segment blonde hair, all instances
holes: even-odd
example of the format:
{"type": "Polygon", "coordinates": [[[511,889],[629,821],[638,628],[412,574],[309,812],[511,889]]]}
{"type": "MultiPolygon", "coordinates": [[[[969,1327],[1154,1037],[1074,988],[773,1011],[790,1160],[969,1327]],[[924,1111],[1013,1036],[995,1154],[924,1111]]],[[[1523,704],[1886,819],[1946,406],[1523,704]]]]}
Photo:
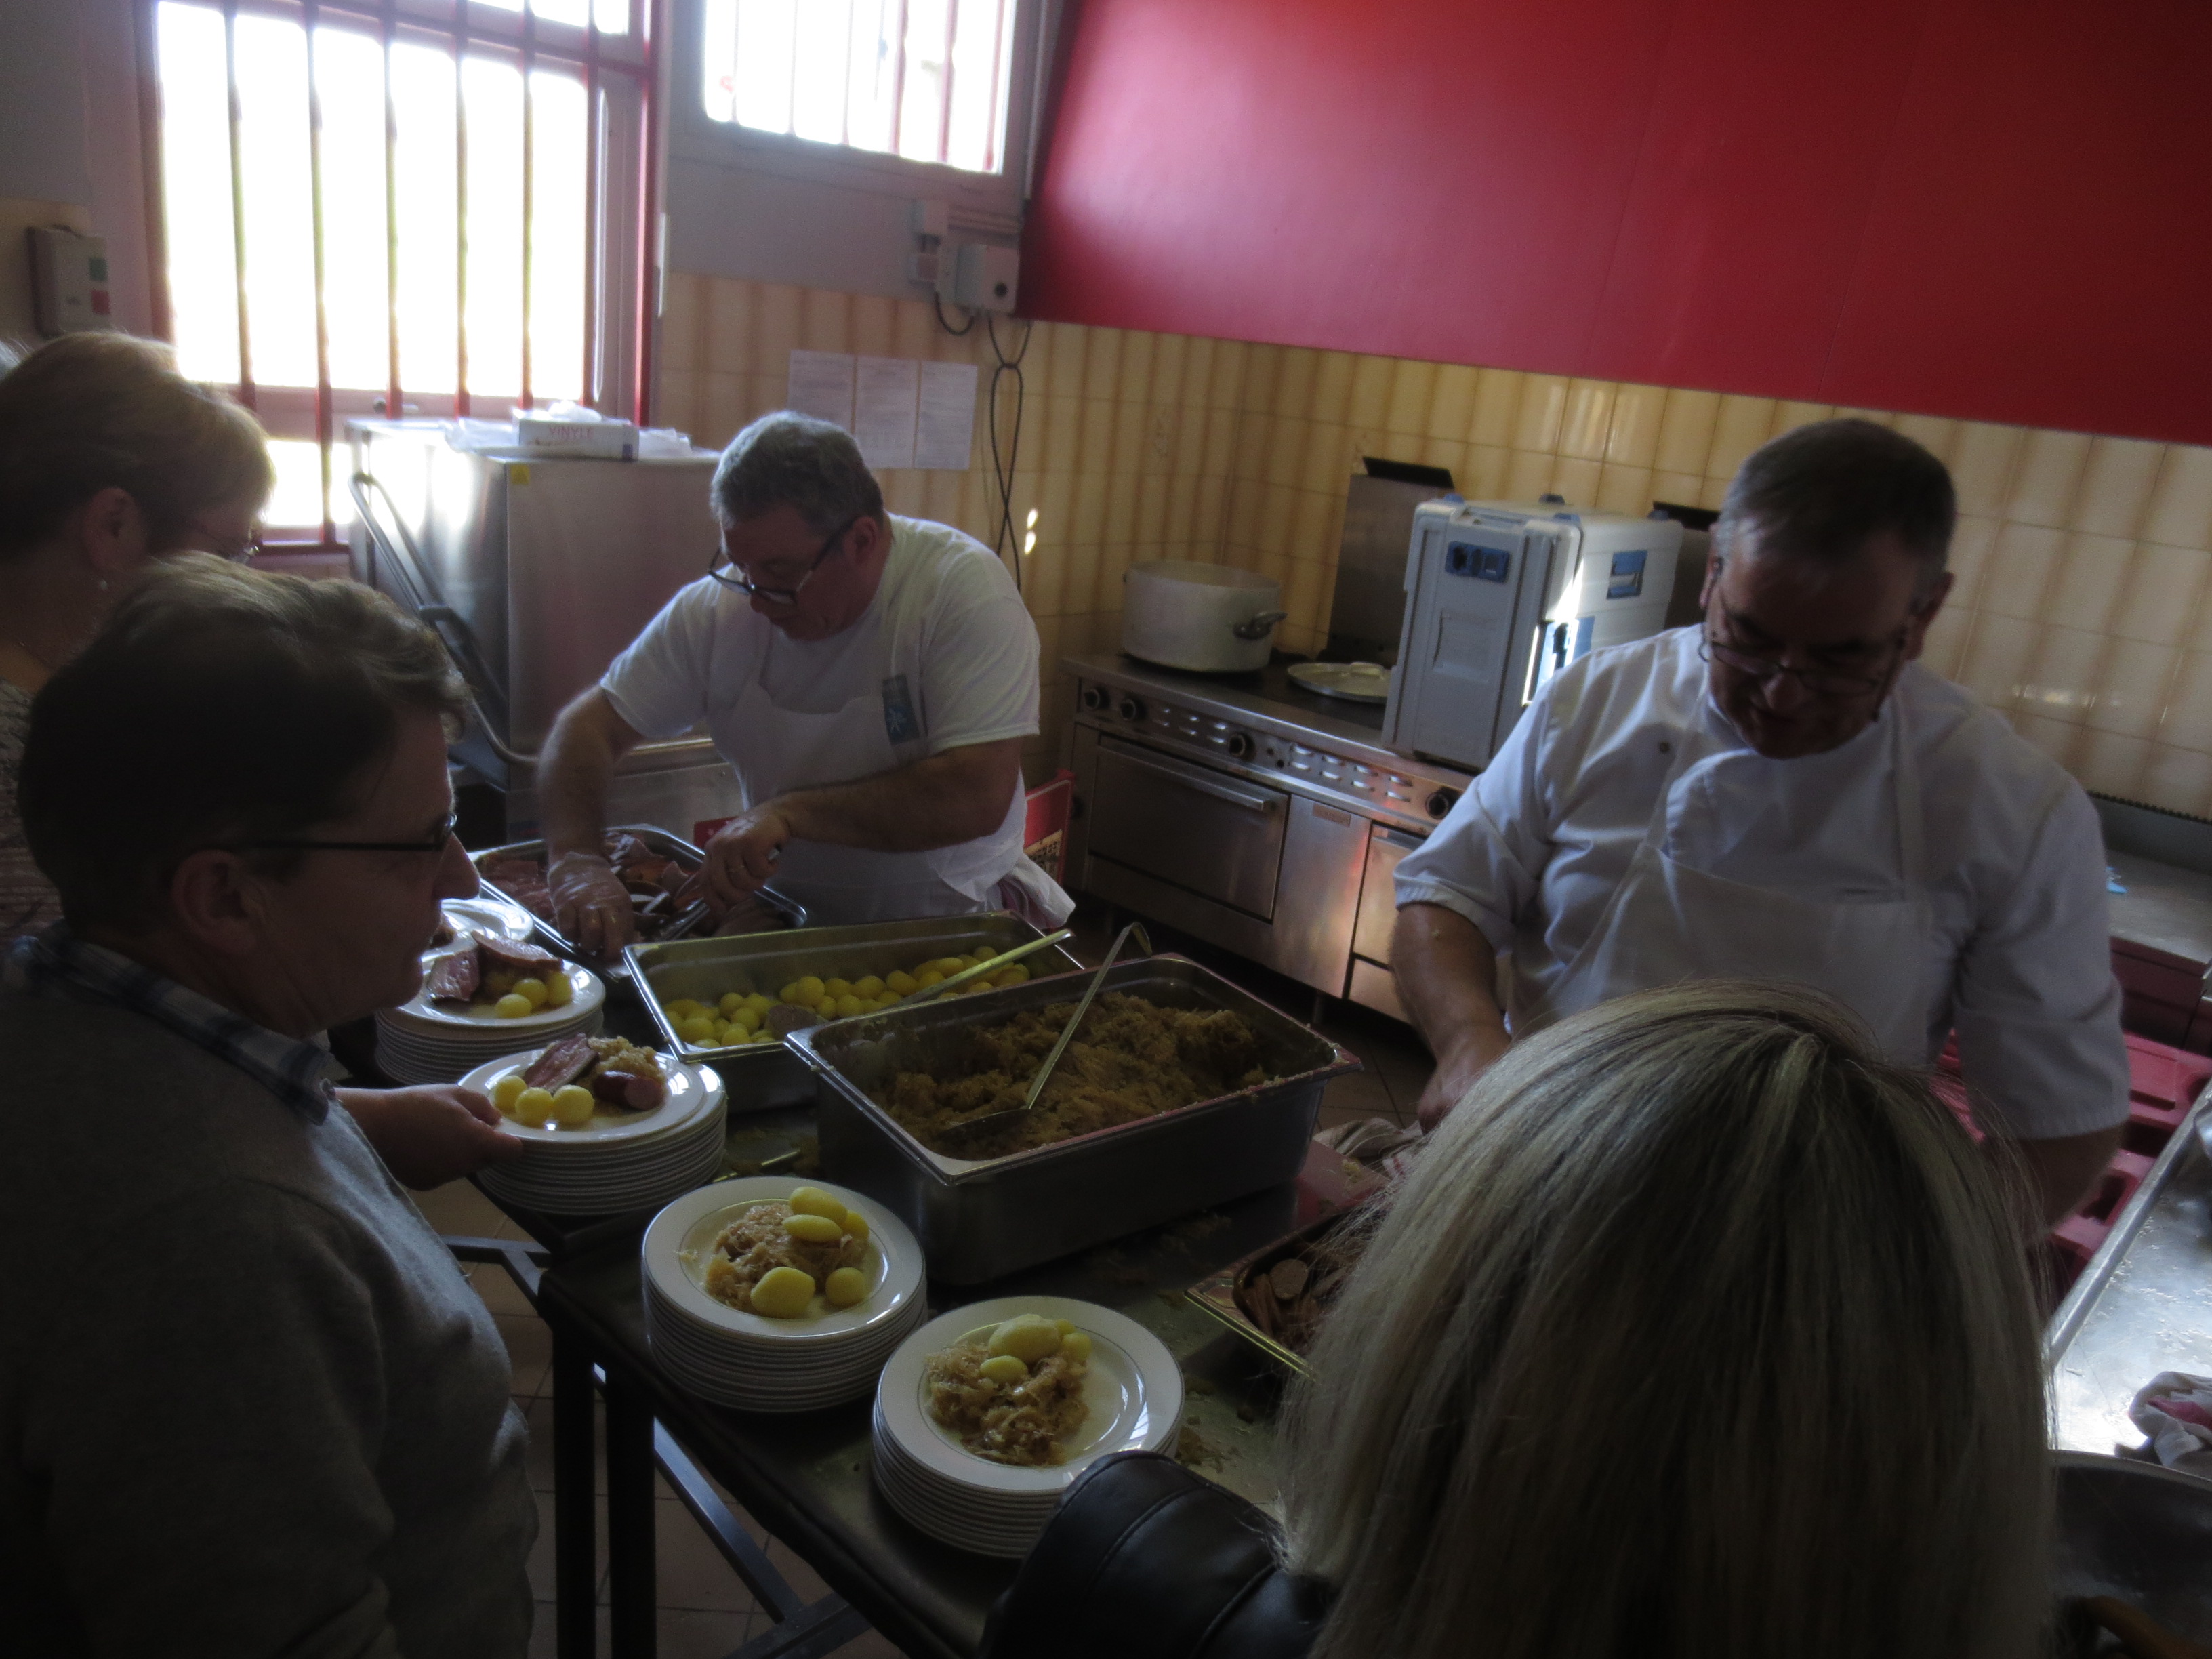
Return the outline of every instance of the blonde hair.
{"type": "Polygon", "coordinates": [[[14,362],[0,351],[0,561],[26,553],[57,534],[68,515],[102,489],[120,487],[132,497],[144,518],[149,553],[172,553],[187,545],[203,514],[250,497],[258,505],[273,486],[274,474],[264,433],[252,415],[215,388],[191,381],[178,373],[167,346],[118,332],[72,333],[41,344],[14,362]]]}
{"type": "Polygon", "coordinates": [[[1336,1589],[1314,1658],[1618,1659],[1622,1654],[2025,1659],[2044,1615],[2051,1503],[2037,1322],[2021,1251],[2021,1225],[1966,1133],[1917,1076],[1880,1062],[1871,1037],[1840,1007],[1811,992],[1723,981],[1623,997],[1516,1045],[1449,1117],[1377,1227],[1315,1349],[1313,1382],[1293,1391],[1281,1450],[1291,1564],[1336,1589]]]}

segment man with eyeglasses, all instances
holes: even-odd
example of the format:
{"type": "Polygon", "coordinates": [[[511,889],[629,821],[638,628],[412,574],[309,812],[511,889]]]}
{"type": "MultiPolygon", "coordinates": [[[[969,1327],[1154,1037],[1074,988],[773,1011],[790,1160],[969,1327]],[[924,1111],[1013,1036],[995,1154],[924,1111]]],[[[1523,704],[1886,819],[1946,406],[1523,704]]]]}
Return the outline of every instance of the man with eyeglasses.
{"type": "Polygon", "coordinates": [[[890,514],[852,436],[835,425],[785,411],[752,423],[729,444],[714,475],[711,502],[722,531],[705,576],[679,592],[594,686],[565,708],[544,746],[540,783],[552,895],[563,930],[584,949],[611,955],[633,936],[631,900],[602,854],[607,785],[620,758],[638,743],[705,726],[742,785],[746,809],[708,844],[706,895],[719,913],[737,913],[765,883],[806,906],[816,923],[847,923],[1002,908],[1055,926],[1073,903],[1024,854],[1021,743],[1038,729],[1037,635],[1008,572],[989,550],[955,529],[890,514]]]}
{"type": "Polygon", "coordinates": [[[1438,1061],[1418,1110],[1425,1126],[1437,1121],[1521,1032],[1634,989],[1717,976],[1801,981],[1853,1008],[1899,1063],[1929,1065],[1954,1031],[1980,1125],[2021,1153],[2046,1221],[2068,1214],[2108,1161],[2127,1114],[2128,1070],[2110,961],[2104,854],[2098,818],[2080,786],[1993,714],[1916,661],[1954,580],[1944,565],[1955,519],[1954,491],[1942,463],[1907,437],[1861,419],[1799,428],[1754,453],[1732,482],[1713,538],[1702,623],[1583,659],[1540,691],[1499,753],[1425,845],[1398,866],[1394,965],[1399,992],[1438,1061]]]}

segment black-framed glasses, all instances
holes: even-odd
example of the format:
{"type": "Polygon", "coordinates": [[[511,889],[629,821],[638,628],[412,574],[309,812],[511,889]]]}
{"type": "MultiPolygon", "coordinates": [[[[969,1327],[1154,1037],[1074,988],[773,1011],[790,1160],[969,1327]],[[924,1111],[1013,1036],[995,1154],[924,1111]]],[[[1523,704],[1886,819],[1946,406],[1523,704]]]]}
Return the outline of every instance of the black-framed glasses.
{"type": "Polygon", "coordinates": [[[1894,665],[1894,655],[1905,647],[1903,634],[1891,645],[1887,659],[1877,674],[1854,673],[1819,668],[1793,668],[1771,659],[1758,656],[1730,643],[1715,639],[1709,629],[1703,631],[1699,653],[1701,660],[1716,663],[1765,683],[1784,676],[1796,678],[1808,693],[1834,699],[1870,695],[1882,690],[1894,665]]]}
{"type": "Polygon", "coordinates": [[[307,839],[273,839],[237,843],[229,850],[333,850],[396,853],[442,854],[456,832],[458,811],[449,813],[431,840],[413,842],[360,842],[307,839]]]}
{"type": "Polygon", "coordinates": [[[196,524],[191,529],[202,544],[196,550],[211,554],[228,562],[241,563],[252,562],[264,550],[260,532],[257,529],[239,538],[216,537],[196,524]]]}
{"type": "MultiPolygon", "coordinates": [[[[811,559],[797,581],[788,589],[773,589],[753,582],[742,574],[726,574],[718,567],[728,557],[725,550],[719,543],[710,558],[708,574],[719,582],[750,597],[757,596],[775,605],[788,606],[797,605],[800,592],[824,561],[866,514],[858,514],[847,520],[824,541],[811,559]]],[[[742,571],[744,568],[730,561],[731,571],[742,571]]]]}

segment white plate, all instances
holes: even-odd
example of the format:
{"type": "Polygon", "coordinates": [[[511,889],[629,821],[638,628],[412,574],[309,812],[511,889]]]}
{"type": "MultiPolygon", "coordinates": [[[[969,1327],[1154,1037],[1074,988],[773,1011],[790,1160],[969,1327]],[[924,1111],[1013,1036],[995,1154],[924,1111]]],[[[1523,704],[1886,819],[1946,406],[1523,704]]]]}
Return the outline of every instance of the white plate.
{"type": "Polygon", "coordinates": [[[605,984],[592,971],[573,963],[562,964],[572,988],[571,1002],[556,1008],[548,1006],[529,1015],[508,1020],[473,1006],[433,1003],[427,994],[427,987],[392,1012],[406,1019],[422,1021],[439,1029],[509,1032],[529,1037],[597,1011],[605,1001],[605,984]]]}
{"type": "MultiPolygon", "coordinates": [[[[574,1127],[555,1127],[507,1120],[500,1127],[526,1141],[570,1148],[654,1138],[675,1131],[721,1102],[726,1090],[722,1079],[712,1068],[680,1063],[664,1053],[657,1055],[667,1083],[667,1097],[661,1105],[641,1113],[595,1116],[588,1124],[574,1127]]],[[[524,1070],[545,1050],[541,1048],[501,1057],[475,1068],[461,1079],[462,1085],[489,1095],[501,1078],[524,1070]]]]}
{"type": "Polygon", "coordinates": [[[752,1344],[803,1345],[845,1341],[897,1318],[921,1293],[924,1261],[917,1241],[900,1219],[865,1195],[830,1183],[781,1176],[745,1177],[713,1183],[672,1201],[649,1224],[641,1245],[644,1273],[665,1308],[726,1340],[752,1344]],[[714,1238],[752,1203],[786,1200],[801,1185],[814,1185],[864,1216],[871,1230],[866,1266],[872,1285],[868,1296],[854,1306],[797,1320],[776,1320],[731,1307],[708,1294],[700,1280],[714,1238]]]}
{"type": "Polygon", "coordinates": [[[1066,1297],[1023,1295],[969,1304],[939,1316],[908,1339],[885,1366],[878,1396],[886,1431],[921,1475],[931,1481],[1018,1498],[1059,1494],[1089,1462],[1125,1449],[1165,1449],[1175,1443],[1183,1404],[1181,1370],[1161,1340],[1128,1317],[1097,1304],[1066,1297]],[[927,1414],[923,1397],[925,1365],[929,1355],[1024,1312],[1070,1322],[1092,1337],[1093,1352],[1084,1394],[1091,1415],[1070,1437],[1064,1462],[1048,1468],[1029,1468],[1001,1464],[970,1453],[927,1414]]]}
{"type": "Polygon", "coordinates": [[[1325,696],[1365,703],[1388,702],[1390,672],[1376,664],[1363,663],[1299,663],[1289,667],[1289,677],[1299,685],[1325,696]]]}
{"type": "Polygon", "coordinates": [[[527,912],[507,901],[480,897],[447,899],[441,906],[445,917],[457,931],[468,931],[520,942],[526,941],[535,929],[527,912]]]}

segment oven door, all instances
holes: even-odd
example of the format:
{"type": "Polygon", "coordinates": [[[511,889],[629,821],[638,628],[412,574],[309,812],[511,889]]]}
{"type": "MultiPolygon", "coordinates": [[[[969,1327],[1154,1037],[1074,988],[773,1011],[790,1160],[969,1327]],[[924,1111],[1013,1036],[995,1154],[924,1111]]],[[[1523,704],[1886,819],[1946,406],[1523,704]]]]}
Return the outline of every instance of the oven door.
{"type": "Polygon", "coordinates": [[[1266,921],[1273,919],[1291,797],[1281,792],[1101,735],[1097,743],[1097,772],[1088,830],[1088,852],[1266,921]]]}

